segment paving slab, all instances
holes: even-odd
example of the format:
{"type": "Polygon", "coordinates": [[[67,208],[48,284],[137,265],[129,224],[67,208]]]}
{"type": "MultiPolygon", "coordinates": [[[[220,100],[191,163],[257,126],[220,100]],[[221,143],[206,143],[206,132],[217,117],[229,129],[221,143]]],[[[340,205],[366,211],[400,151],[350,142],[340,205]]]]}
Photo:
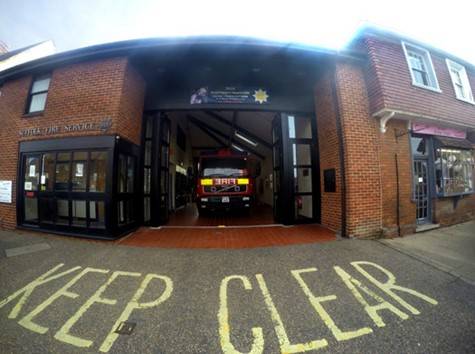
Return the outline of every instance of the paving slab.
{"type": "Polygon", "coordinates": [[[454,275],[470,283],[475,284],[475,221],[471,221],[463,224],[431,230],[423,233],[418,233],[400,238],[381,240],[382,243],[427,263],[428,263],[454,275]]]}

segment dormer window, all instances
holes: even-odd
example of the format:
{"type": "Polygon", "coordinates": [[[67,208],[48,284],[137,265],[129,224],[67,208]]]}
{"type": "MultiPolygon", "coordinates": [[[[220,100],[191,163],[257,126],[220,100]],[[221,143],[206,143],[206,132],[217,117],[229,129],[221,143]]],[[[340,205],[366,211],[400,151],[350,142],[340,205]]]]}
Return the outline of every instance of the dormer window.
{"type": "Polygon", "coordinates": [[[416,86],[421,87],[440,92],[439,86],[437,80],[430,55],[428,51],[422,48],[403,42],[402,43],[403,48],[409,68],[412,80],[412,84],[416,86]]]}
{"type": "Polygon", "coordinates": [[[447,64],[456,96],[459,99],[470,103],[474,103],[474,101],[470,85],[466,71],[464,66],[453,61],[448,59],[446,59],[447,64]]]}
{"type": "Polygon", "coordinates": [[[51,78],[50,74],[46,74],[48,75],[43,75],[35,77],[32,84],[29,95],[27,105],[26,114],[42,112],[45,108],[48,91],[51,78]]]}

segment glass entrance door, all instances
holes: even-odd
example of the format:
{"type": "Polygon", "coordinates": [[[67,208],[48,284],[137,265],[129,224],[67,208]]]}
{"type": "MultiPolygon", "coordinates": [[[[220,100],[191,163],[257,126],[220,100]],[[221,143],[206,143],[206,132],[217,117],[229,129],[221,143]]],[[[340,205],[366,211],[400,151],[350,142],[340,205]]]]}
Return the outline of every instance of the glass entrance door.
{"type": "Polygon", "coordinates": [[[20,188],[22,197],[21,202],[23,205],[19,207],[22,211],[21,219],[24,224],[37,225],[39,221],[38,206],[38,195],[40,172],[40,155],[24,154],[22,164],[22,176],[20,188]]]}
{"type": "Polygon", "coordinates": [[[288,224],[311,222],[319,222],[320,216],[320,195],[318,161],[318,153],[317,149],[315,119],[309,116],[303,116],[283,113],[276,116],[273,123],[274,179],[274,214],[276,221],[288,224]]]}
{"type": "Polygon", "coordinates": [[[430,216],[430,203],[428,183],[429,176],[428,175],[427,160],[414,160],[414,188],[416,204],[416,218],[417,224],[431,223],[430,216]]]}

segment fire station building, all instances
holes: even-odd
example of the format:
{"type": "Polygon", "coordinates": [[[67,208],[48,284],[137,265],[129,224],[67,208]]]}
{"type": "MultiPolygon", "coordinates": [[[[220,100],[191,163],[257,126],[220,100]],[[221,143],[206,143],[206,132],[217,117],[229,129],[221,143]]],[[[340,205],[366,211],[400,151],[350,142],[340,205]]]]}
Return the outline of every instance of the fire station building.
{"type": "MultiPolygon", "coordinates": [[[[199,156],[222,148],[246,155],[255,167],[241,188],[253,188],[253,211],[239,222],[245,224],[282,224],[317,223],[345,237],[392,237],[475,219],[474,158],[475,128],[475,66],[429,45],[374,28],[365,28],[357,33],[344,51],[334,51],[307,46],[236,37],[209,37],[133,40],[87,47],[34,60],[0,72],[0,228],[43,230],[47,232],[111,239],[118,238],[141,226],[205,224],[197,209],[195,187],[199,180],[199,156]]],[[[219,194],[221,185],[212,190],[219,194]]]]}

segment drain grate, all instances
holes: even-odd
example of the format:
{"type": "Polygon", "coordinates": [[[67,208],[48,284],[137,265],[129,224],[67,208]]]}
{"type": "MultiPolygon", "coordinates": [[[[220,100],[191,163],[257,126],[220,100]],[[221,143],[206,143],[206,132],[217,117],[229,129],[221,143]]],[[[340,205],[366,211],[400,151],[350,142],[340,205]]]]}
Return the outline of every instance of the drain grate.
{"type": "Polygon", "coordinates": [[[130,335],[133,331],[136,326],[136,323],[132,322],[128,322],[124,321],[123,323],[122,321],[114,332],[122,335],[130,335]]]}

